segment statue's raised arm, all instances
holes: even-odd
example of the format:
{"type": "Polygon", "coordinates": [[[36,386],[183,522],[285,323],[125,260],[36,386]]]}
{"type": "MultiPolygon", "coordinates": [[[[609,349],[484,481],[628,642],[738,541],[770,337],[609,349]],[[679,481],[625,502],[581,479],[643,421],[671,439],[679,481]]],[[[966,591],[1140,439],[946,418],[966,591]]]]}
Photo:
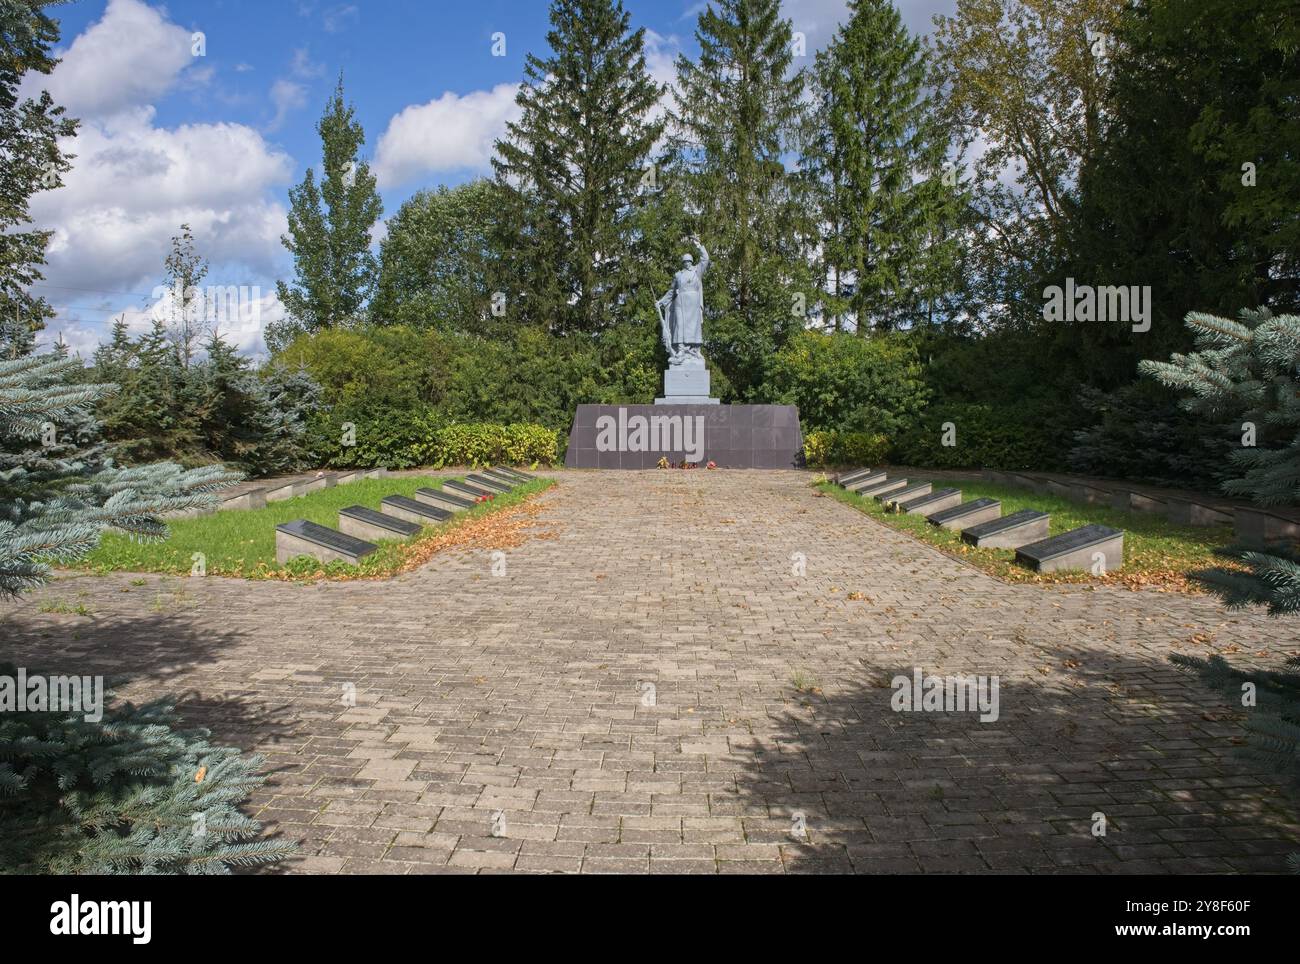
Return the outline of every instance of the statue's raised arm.
{"type": "Polygon", "coordinates": [[[710,257],[707,250],[698,238],[692,238],[693,242],[699,251],[701,256],[698,266],[698,273],[701,278],[706,273],[711,263],[710,257]]]}

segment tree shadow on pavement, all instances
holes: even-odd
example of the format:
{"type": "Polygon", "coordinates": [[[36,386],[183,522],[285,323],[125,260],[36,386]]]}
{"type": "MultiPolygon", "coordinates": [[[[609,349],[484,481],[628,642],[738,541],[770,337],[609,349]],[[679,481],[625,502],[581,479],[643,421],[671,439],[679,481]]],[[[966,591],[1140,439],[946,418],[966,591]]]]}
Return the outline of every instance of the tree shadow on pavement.
{"type": "Polygon", "coordinates": [[[998,676],[998,718],[981,723],[979,712],[896,711],[891,705],[895,677],[913,678],[915,666],[886,653],[862,659],[848,679],[843,667],[826,666],[823,684],[788,688],[782,706],[751,722],[752,738],[730,731],[729,761],[710,761],[710,768],[730,766],[736,778],[736,813],[767,815],[744,820],[747,841],[778,844],[786,869],[798,872],[1021,872],[1180,873],[1283,872],[1285,854],[1300,847],[1300,816],[1282,777],[1238,757],[1244,712],[1199,679],[1153,657],[1063,644],[1035,645],[1040,665],[1025,670],[1024,654],[990,649],[969,659],[950,657],[944,666],[921,666],[925,675],[970,676],[994,672],[1013,655],[1016,671],[998,676]],[[1105,836],[1094,834],[1104,816],[1105,836]]]}

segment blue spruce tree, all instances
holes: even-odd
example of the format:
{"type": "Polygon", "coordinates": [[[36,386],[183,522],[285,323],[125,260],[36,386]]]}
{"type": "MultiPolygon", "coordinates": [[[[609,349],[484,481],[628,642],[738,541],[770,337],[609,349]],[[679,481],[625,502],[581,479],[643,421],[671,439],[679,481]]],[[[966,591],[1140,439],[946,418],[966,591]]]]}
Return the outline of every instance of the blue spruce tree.
{"type": "MultiPolygon", "coordinates": [[[[1300,503],[1300,315],[1274,316],[1264,309],[1242,312],[1240,322],[1201,313],[1190,313],[1185,322],[1196,334],[1196,351],[1189,355],[1174,355],[1169,362],[1143,361],[1142,371],[1188,396],[1182,402],[1189,411],[1219,423],[1229,420],[1257,433],[1256,444],[1235,449],[1229,456],[1234,475],[1222,486],[1227,493],[1249,498],[1260,506],[1292,506],[1300,503]]],[[[1176,654],[1170,658],[1178,665],[1204,674],[1210,682],[1240,696],[1242,683],[1254,683],[1258,701],[1247,723],[1253,734],[1249,752],[1300,778],[1300,657],[1291,657],[1285,670],[1265,673],[1237,670],[1217,655],[1205,660],[1176,654]]],[[[1300,543],[1284,539],[1263,547],[1233,546],[1220,553],[1233,564],[1192,575],[1231,607],[1264,606],[1273,617],[1300,613],[1300,543]]],[[[1290,856],[1292,868],[1300,873],[1300,853],[1290,856]]]]}
{"type": "MultiPolygon", "coordinates": [[[[15,596],[44,582],[53,564],[74,560],[94,547],[105,529],[115,528],[146,540],[165,537],[164,513],[211,505],[215,491],[239,478],[218,465],[189,471],[169,463],[117,468],[100,443],[93,408],[114,386],[84,382],[81,363],[63,353],[30,354],[47,306],[25,293],[39,277],[49,232],[27,230],[31,193],[55,185],[69,164],[58,143],[76,129],[44,92],[39,99],[18,100],[18,87],[26,71],[50,72],[58,24],[45,14],[46,0],[0,0],[0,240],[0,317],[15,306],[21,323],[0,330],[0,598],[15,596]]],[[[26,705],[14,698],[19,671],[0,655],[0,873],[221,873],[237,866],[276,860],[293,849],[284,843],[259,838],[260,826],[238,810],[250,789],[261,783],[259,758],[242,756],[237,749],[209,745],[206,732],[178,729],[171,704],[114,705],[92,723],[85,713],[42,699],[26,705]]]]}

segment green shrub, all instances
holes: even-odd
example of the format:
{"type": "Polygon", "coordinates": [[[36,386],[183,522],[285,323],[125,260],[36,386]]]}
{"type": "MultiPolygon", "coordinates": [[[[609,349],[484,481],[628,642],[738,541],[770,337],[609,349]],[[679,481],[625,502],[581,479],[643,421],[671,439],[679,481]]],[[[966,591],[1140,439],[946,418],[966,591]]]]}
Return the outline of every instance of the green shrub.
{"type": "Polygon", "coordinates": [[[330,465],[339,468],[369,468],[383,466],[393,469],[466,465],[556,463],[560,433],[537,424],[448,423],[444,415],[429,408],[412,411],[385,411],[372,414],[343,412],[333,414],[321,422],[315,444],[324,452],[330,465]],[[346,432],[347,425],[353,426],[353,433],[346,432]]]}
{"type": "Polygon", "coordinates": [[[435,465],[438,458],[435,438],[446,422],[436,413],[428,408],[405,411],[393,410],[370,413],[345,409],[325,417],[317,428],[315,447],[322,453],[328,465],[338,468],[372,468],[382,466],[393,470],[435,465]]]}
{"type": "Polygon", "coordinates": [[[480,466],[501,463],[514,465],[539,463],[552,464],[556,461],[558,446],[558,433],[539,425],[515,423],[507,425],[479,424],[462,424],[448,426],[437,433],[434,440],[436,455],[435,467],[454,465],[480,466]]]}
{"type": "Polygon", "coordinates": [[[1143,379],[1108,393],[1089,388],[1079,390],[1079,405],[1093,416],[1096,422],[1074,433],[1072,447],[1067,456],[1070,469],[1081,474],[1119,478],[1163,486],[1215,492],[1228,473],[1228,461],[1234,440],[1240,440],[1240,418],[1234,434],[1232,424],[1200,419],[1182,409],[1167,388],[1143,379]]]}
{"type": "Polygon", "coordinates": [[[793,338],[771,360],[766,394],[772,403],[798,405],[804,430],[852,432],[894,436],[919,416],[930,393],[923,380],[923,368],[911,338],[904,334],[863,337],[847,334],[823,334],[806,330],[793,338]]]}
{"type": "Polygon", "coordinates": [[[804,451],[807,465],[814,468],[849,465],[871,466],[880,464],[887,459],[890,448],[889,439],[883,435],[858,432],[814,431],[805,437],[804,451]]]}
{"type": "Polygon", "coordinates": [[[968,469],[984,467],[1047,471],[1061,469],[1068,438],[1050,413],[1016,407],[960,403],[944,403],[933,406],[910,428],[895,439],[893,460],[898,464],[938,469],[968,469]]]}
{"type": "Polygon", "coordinates": [[[599,342],[580,338],[558,338],[538,329],[521,328],[500,339],[433,329],[416,330],[402,325],[326,331],[300,336],[275,358],[290,366],[304,365],[323,390],[323,406],[339,412],[331,424],[382,420],[399,435],[400,421],[392,422],[393,413],[419,413],[403,417],[423,420],[427,412],[435,412],[441,425],[477,423],[532,423],[567,432],[578,404],[640,404],[652,402],[659,388],[659,367],[655,361],[656,333],[647,326],[645,331],[617,329],[604,334],[599,342]]]}

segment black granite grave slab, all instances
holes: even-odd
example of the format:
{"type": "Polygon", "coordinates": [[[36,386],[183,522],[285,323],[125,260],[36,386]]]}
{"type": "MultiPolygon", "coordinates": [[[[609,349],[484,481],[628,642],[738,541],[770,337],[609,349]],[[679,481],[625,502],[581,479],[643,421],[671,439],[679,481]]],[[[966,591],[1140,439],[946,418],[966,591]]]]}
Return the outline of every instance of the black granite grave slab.
{"type": "Polygon", "coordinates": [[[407,518],[407,521],[415,521],[406,517],[413,516],[425,520],[424,524],[430,524],[445,521],[453,516],[452,512],[407,497],[394,495],[386,497],[381,500],[381,508],[389,508],[399,514],[399,518],[407,518]]]}
{"type": "Polygon", "coordinates": [[[880,470],[865,468],[838,475],[835,479],[836,484],[845,487],[864,478],[875,475],[882,474],[880,470]]]}
{"type": "Polygon", "coordinates": [[[881,471],[859,476],[855,481],[844,483],[843,487],[850,491],[856,492],[860,494],[871,491],[878,492],[881,484],[888,481],[887,474],[881,471]]]}
{"type": "Polygon", "coordinates": [[[885,505],[896,504],[929,494],[932,488],[932,483],[928,482],[911,483],[903,488],[895,491],[876,495],[875,499],[885,505]]]}
{"type": "Polygon", "coordinates": [[[485,487],[502,494],[509,492],[514,487],[510,483],[478,473],[467,476],[466,481],[469,483],[485,487]]]}
{"type": "Polygon", "coordinates": [[[1088,569],[1097,561],[1094,557],[1099,551],[1106,569],[1117,568],[1122,564],[1123,531],[1102,525],[1092,524],[1046,539],[1021,546],[1016,553],[1016,562],[1039,571],[1054,571],[1062,569],[1088,569]]]}
{"type": "Polygon", "coordinates": [[[897,507],[900,512],[907,514],[924,513],[928,507],[942,508],[947,502],[960,501],[961,491],[954,488],[936,490],[911,499],[898,501],[897,507]]]}
{"type": "Polygon", "coordinates": [[[485,495],[492,495],[499,494],[494,490],[483,487],[452,480],[447,480],[441,485],[444,490],[449,489],[455,492],[464,494],[476,499],[485,495]]]}
{"type": "Polygon", "coordinates": [[[945,527],[951,527],[965,519],[1000,509],[1001,504],[999,500],[988,498],[981,498],[965,502],[958,506],[943,510],[928,516],[927,520],[936,526],[945,527]]]}
{"type": "Polygon", "coordinates": [[[497,479],[507,484],[512,488],[525,483],[527,479],[521,476],[503,469],[497,468],[490,468],[483,471],[483,474],[490,478],[497,479]]]}
{"type": "Polygon", "coordinates": [[[473,500],[447,491],[425,487],[415,491],[415,497],[419,500],[429,502],[436,505],[446,506],[455,510],[465,510],[473,508],[476,504],[473,500]]]}
{"type": "Polygon", "coordinates": [[[346,532],[350,522],[355,523],[358,531],[347,533],[359,538],[372,538],[405,539],[420,534],[421,526],[363,506],[353,506],[340,510],[340,529],[346,532]]]}
{"type": "Polygon", "coordinates": [[[857,485],[852,491],[864,498],[876,498],[903,489],[909,484],[907,478],[891,479],[886,478],[879,481],[857,485]]]}
{"type": "Polygon", "coordinates": [[[1033,542],[1046,536],[1050,518],[1049,514],[1027,508],[999,519],[973,526],[962,531],[963,542],[980,547],[1013,548],[1033,542]]]}
{"type": "Polygon", "coordinates": [[[310,546],[318,547],[328,553],[352,559],[360,559],[376,551],[378,547],[372,543],[361,540],[321,525],[305,520],[297,520],[278,525],[276,531],[310,546]]]}

